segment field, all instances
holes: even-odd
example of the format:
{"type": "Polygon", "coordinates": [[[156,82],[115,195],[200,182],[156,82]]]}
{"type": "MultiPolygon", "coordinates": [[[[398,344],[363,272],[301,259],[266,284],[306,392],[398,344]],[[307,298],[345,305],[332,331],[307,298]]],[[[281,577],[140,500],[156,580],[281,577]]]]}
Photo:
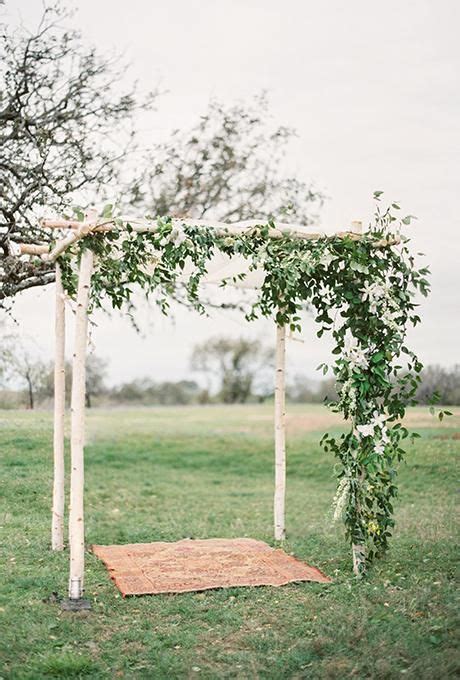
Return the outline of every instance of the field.
{"type": "MultiPolygon", "coordinates": [[[[66,594],[68,553],[52,553],[49,547],[52,420],[49,412],[1,412],[0,579],[0,678],[268,678],[449,678],[458,672],[455,653],[455,570],[456,544],[455,509],[455,457],[460,452],[460,411],[440,425],[424,408],[412,411],[408,419],[423,435],[409,450],[407,462],[401,469],[396,531],[389,556],[373,567],[364,583],[356,583],[350,571],[350,555],[340,528],[331,524],[331,501],[334,491],[333,461],[317,445],[324,428],[340,428],[341,424],[321,406],[289,406],[288,443],[287,549],[334,577],[332,585],[296,584],[280,588],[242,588],[201,593],[122,599],[99,561],[88,552],[86,590],[93,604],[92,612],[62,613],[52,593],[66,594]]],[[[184,537],[249,536],[271,542],[273,474],[272,415],[270,405],[235,407],[195,407],[128,410],[92,410],[88,417],[86,462],[86,527],[88,544],[176,540],[184,537]]]]}

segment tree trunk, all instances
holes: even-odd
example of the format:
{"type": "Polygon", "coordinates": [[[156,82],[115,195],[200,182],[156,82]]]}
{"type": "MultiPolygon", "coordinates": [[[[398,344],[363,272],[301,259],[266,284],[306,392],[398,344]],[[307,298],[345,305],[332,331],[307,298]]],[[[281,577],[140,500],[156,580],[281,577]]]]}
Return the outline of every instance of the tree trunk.
{"type": "Polygon", "coordinates": [[[55,315],[55,356],[54,379],[54,470],[52,516],[52,550],[64,550],[64,506],[65,502],[64,487],[65,466],[64,461],[64,432],[65,410],[65,310],[64,291],[62,285],[60,265],[56,264],[55,315]]]}
{"type": "Polygon", "coordinates": [[[85,380],[86,366],[87,332],[88,319],[87,314],[89,293],[93,263],[93,252],[88,249],[83,252],[80,265],[75,322],[75,340],[73,360],[73,373],[71,397],[71,482],[69,528],[70,558],[69,599],[77,600],[82,597],[84,590],[84,507],[83,503],[84,481],[85,380]]]}
{"type": "MultiPolygon", "coordinates": [[[[352,542],[353,573],[359,578],[362,578],[366,572],[366,545],[360,542],[352,542]]],[[[359,518],[361,512],[361,504],[358,497],[356,500],[356,510],[359,518]]],[[[359,482],[361,486],[365,478],[365,472],[363,468],[359,475],[359,482]]],[[[361,541],[362,539],[360,530],[355,537],[356,538],[361,541]]]]}
{"type": "Polygon", "coordinates": [[[286,468],[285,427],[285,345],[286,335],[285,326],[277,325],[276,336],[276,363],[275,386],[275,484],[274,507],[274,536],[276,540],[283,540],[285,537],[285,502],[286,468]]]}
{"type": "Polygon", "coordinates": [[[34,409],[34,399],[33,386],[30,374],[28,372],[26,375],[26,379],[28,387],[28,397],[29,409],[32,410],[34,409]]]}
{"type": "Polygon", "coordinates": [[[366,552],[365,545],[352,543],[353,571],[357,578],[362,578],[366,571],[366,552]]]}

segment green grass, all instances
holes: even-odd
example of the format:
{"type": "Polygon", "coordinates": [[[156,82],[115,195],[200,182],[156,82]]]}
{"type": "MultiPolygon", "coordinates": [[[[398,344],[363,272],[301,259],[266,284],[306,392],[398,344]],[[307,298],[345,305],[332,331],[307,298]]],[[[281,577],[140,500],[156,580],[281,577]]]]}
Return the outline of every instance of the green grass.
{"type": "MultiPolygon", "coordinates": [[[[409,451],[407,464],[401,468],[396,530],[389,555],[372,568],[366,581],[357,584],[351,575],[349,550],[338,527],[331,526],[331,501],[334,491],[333,461],[319,449],[318,441],[326,426],[340,427],[340,423],[319,406],[289,408],[287,525],[289,534],[286,548],[335,578],[330,586],[306,583],[278,588],[239,588],[198,593],[122,599],[101,563],[89,552],[87,556],[86,588],[93,605],[92,612],[64,613],[49,595],[54,591],[66,595],[68,553],[54,553],[49,549],[52,426],[50,413],[0,412],[0,678],[348,678],[449,678],[458,670],[455,653],[455,495],[457,488],[455,457],[459,452],[460,412],[440,426],[424,410],[412,411],[409,421],[416,422],[423,436],[409,451]]],[[[86,528],[88,544],[174,540],[185,537],[248,536],[272,542],[273,452],[271,410],[269,406],[94,410],[89,414],[86,456],[86,528]]]]}

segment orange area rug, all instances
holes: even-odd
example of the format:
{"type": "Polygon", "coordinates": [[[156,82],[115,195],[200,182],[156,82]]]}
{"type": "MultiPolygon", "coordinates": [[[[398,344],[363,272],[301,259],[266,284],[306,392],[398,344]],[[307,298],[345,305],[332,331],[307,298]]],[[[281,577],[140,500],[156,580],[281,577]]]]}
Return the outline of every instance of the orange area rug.
{"type": "Polygon", "coordinates": [[[326,583],[332,581],[319,570],[304,563],[280,549],[274,549],[262,541],[245,538],[232,539],[214,539],[198,540],[186,539],[172,543],[162,542],[108,546],[93,545],[92,550],[104,563],[123,596],[135,595],[190,592],[217,588],[243,586],[281,586],[292,582],[307,581],[326,583]]]}

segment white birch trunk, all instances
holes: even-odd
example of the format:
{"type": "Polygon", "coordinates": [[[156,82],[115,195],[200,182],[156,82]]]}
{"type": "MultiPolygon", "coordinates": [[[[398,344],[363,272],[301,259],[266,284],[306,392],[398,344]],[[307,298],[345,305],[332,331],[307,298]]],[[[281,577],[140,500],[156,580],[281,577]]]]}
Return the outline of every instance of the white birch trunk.
{"type": "Polygon", "coordinates": [[[362,578],[365,573],[366,569],[366,549],[364,545],[358,544],[352,544],[353,570],[354,574],[359,578],[362,578]]]}
{"type": "MultiPolygon", "coordinates": [[[[366,547],[364,544],[352,543],[353,573],[359,578],[363,577],[366,571],[366,547]]],[[[361,485],[364,483],[365,475],[364,469],[362,470],[359,477],[359,481],[361,485]]],[[[359,515],[361,511],[361,507],[358,499],[357,506],[357,511],[359,515]]]]}
{"type": "Polygon", "coordinates": [[[55,354],[54,377],[54,432],[53,445],[54,467],[52,515],[52,537],[51,541],[53,550],[63,550],[64,546],[64,458],[64,430],[65,408],[65,307],[64,292],[62,284],[60,266],[56,262],[55,318],[55,354]]]}
{"type": "Polygon", "coordinates": [[[73,373],[71,399],[71,480],[69,526],[70,560],[69,599],[76,600],[82,598],[84,587],[84,510],[83,506],[84,478],[85,385],[86,369],[87,328],[88,324],[87,312],[93,262],[93,253],[89,250],[85,250],[82,255],[79,276],[75,322],[75,340],[73,360],[73,373]]]}
{"type": "Polygon", "coordinates": [[[276,363],[275,386],[275,483],[274,506],[274,534],[275,540],[283,540],[285,537],[285,502],[286,468],[285,425],[285,353],[286,331],[285,326],[277,325],[276,336],[276,363]]]}

